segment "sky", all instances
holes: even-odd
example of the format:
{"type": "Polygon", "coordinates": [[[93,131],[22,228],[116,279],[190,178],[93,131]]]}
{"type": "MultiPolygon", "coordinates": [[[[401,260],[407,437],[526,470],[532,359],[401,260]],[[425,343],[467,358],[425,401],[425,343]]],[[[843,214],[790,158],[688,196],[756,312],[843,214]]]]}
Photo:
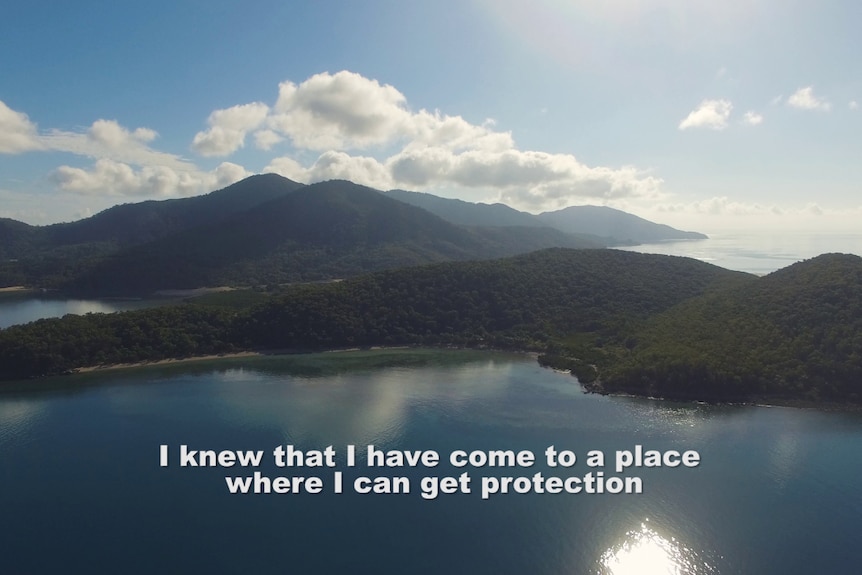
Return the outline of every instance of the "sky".
{"type": "Polygon", "coordinates": [[[0,216],[40,225],[84,218],[116,204],[203,194],[257,173],[275,172],[303,183],[344,178],[382,190],[400,188],[473,201],[500,202],[533,214],[575,205],[607,205],[683,229],[707,232],[753,230],[859,232],[862,202],[862,3],[853,1],[745,0],[601,0],[276,1],[22,2],[5,2],[0,20],[0,216]]]}

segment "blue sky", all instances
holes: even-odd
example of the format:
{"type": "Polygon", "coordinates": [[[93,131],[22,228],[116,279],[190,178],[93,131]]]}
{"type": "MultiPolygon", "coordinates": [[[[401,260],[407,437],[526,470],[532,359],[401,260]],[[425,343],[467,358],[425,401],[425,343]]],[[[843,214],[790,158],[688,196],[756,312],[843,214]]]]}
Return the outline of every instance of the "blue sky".
{"type": "Polygon", "coordinates": [[[573,1],[466,0],[403,2],[106,2],[6,3],[0,23],[0,215],[38,224],[77,219],[118,203],[186,196],[211,191],[253,173],[276,171],[303,183],[342,177],[381,189],[413,189],[474,201],[500,201],[532,213],[583,204],[605,204],[678,227],[708,232],[755,229],[857,231],[862,211],[862,79],[862,5],[856,2],[635,0],[573,1]]]}

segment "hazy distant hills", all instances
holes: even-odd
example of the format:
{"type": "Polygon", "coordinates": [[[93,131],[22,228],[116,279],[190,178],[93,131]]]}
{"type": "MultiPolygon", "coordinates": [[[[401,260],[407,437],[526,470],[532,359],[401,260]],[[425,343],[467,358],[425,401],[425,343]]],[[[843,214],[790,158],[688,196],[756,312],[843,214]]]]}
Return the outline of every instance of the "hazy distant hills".
{"type": "Polygon", "coordinates": [[[557,211],[535,215],[519,211],[503,204],[477,204],[455,199],[442,198],[430,194],[400,190],[391,190],[386,194],[400,200],[423,208],[453,223],[462,225],[550,227],[588,239],[598,240],[610,245],[633,244],[677,240],[707,239],[705,234],[678,230],[663,224],[658,224],[613,208],[597,206],[573,206],[557,211]]]}
{"type": "Polygon", "coordinates": [[[657,224],[625,212],[604,206],[573,206],[558,211],[541,213],[537,217],[541,222],[566,232],[587,233],[637,243],[647,243],[674,240],[683,240],[706,239],[706,235],[700,233],[677,230],[667,225],[657,224]]]}
{"type": "Polygon", "coordinates": [[[331,181],[306,186],[274,174],[254,176],[210,194],[190,198],[119,205],[80,221],[39,227],[6,219],[0,220],[0,286],[21,285],[56,288],[99,295],[138,295],[161,289],[201,287],[207,285],[255,285],[341,278],[366,272],[438,261],[497,258],[549,247],[600,248],[636,238],[640,241],[675,238],[684,233],[615,210],[601,211],[613,215],[594,219],[613,227],[614,239],[594,232],[589,221],[575,225],[579,208],[535,216],[501,205],[476,204],[399,190],[385,193],[345,181],[331,181]],[[542,220],[555,214],[560,215],[552,226],[542,220]]]}

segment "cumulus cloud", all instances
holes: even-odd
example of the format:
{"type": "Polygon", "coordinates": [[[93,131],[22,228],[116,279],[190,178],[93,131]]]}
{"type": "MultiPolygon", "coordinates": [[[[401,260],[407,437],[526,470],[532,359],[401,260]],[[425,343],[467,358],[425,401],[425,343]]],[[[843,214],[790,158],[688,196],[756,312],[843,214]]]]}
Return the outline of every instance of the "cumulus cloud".
{"type": "Polygon", "coordinates": [[[707,128],[715,130],[722,130],[727,127],[728,120],[733,106],[729,100],[705,100],[683,120],[678,127],[681,130],[692,128],[707,128]]]}
{"type": "Polygon", "coordinates": [[[0,153],[13,154],[42,149],[42,145],[39,140],[36,125],[30,121],[26,114],[12,110],[0,99],[0,153]]]}
{"type": "Polygon", "coordinates": [[[223,156],[234,152],[243,146],[246,134],[258,128],[265,120],[269,112],[269,107],[265,104],[257,102],[248,104],[234,106],[226,109],[217,110],[211,113],[207,121],[210,128],[195,135],[193,140],[192,149],[203,156],[223,156]]]}
{"type": "Polygon", "coordinates": [[[195,171],[177,171],[165,165],[147,166],[136,169],[128,164],[109,159],[103,158],[96,161],[92,169],[88,170],[69,166],[60,166],[51,174],[51,178],[61,190],[88,195],[141,196],[186,196],[200,194],[226,186],[250,175],[245,169],[238,165],[226,162],[209,172],[195,171]]]}
{"type": "Polygon", "coordinates": [[[284,140],[282,137],[273,131],[267,129],[258,131],[254,134],[255,142],[255,146],[259,149],[267,151],[280,142],[284,140]]]}
{"type": "MultiPolygon", "coordinates": [[[[383,190],[398,187],[415,189],[458,188],[475,190],[525,209],[539,211],[589,201],[629,198],[660,200],[662,180],[645,171],[631,167],[588,166],[570,154],[556,154],[518,149],[510,132],[499,129],[491,118],[478,123],[436,110],[410,110],[405,96],[393,87],[348,71],[317,74],[300,83],[281,82],[275,104],[256,102],[213,111],[207,119],[208,128],[195,135],[190,146],[204,156],[228,155],[243,146],[247,136],[253,136],[255,146],[265,151],[286,140],[295,154],[271,159],[265,169],[308,184],[329,179],[347,179],[383,190]],[[316,160],[306,161],[308,151],[316,152],[316,160]]],[[[240,165],[226,163],[209,173],[184,158],[149,147],[159,134],[148,128],[129,129],[112,120],[99,119],[86,129],[75,131],[52,130],[40,135],[25,116],[5,114],[16,123],[43,149],[62,151],[92,158],[96,162],[88,167],[64,165],[56,169],[50,177],[61,190],[83,194],[150,196],[190,195],[226,185],[248,174],[240,165]]]]}
{"type": "Polygon", "coordinates": [[[352,156],[343,152],[331,151],[322,154],[312,166],[305,168],[289,156],[273,160],[265,169],[296,180],[310,183],[330,179],[346,179],[380,189],[403,187],[414,189],[454,186],[483,190],[493,190],[499,200],[530,211],[553,209],[588,200],[604,200],[625,197],[655,199],[662,197],[660,190],[662,180],[630,166],[618,169],[586,166],[571,155],[517,150],[471,150],[459,152],[439,146],[404,150],[382,161],[367,156],[352,156]]]}
{"type": "Polygon", "coordinates": [[[848,108],[851,110],[855,110],[858,108],[858,104],[855,100],[848,102],[848,108]]]}
{"type": "Polygon", "coordinates": [[[823,98],[818,97],[813,94],[813,86],[808,86],[799,89],[787,99],[787,105],[798,109],[827,111],[831,109],[831,104],[823,98]]]}
{"type": "Polygon", "coordinates": [[[763,121],[763,116],[753,111],[747,111],[744,115],[743,122],[747,125],[753,126],[761,124],[763,121]]]}
{"type": "Polygon", "coordinates": [[[349,149],[361,148],[387,142],[403,133],[405,124],[409,122],[410,114],[406,107],[406,98],[395,88],[347,71],[342,71],[335,74],[323,73],[314,75],[298,85],[288,81],[279,84],[279,93],[274,112],[268,122],[270,128],[289,137],[296,147],[313,150],[325,150],[334,148],[349,149]]]}
{"type": "Polygon", "coordinates": [[[525,209],[553,209],[578,201],[626,197],[655,198],[660,196],[661,180],[635,168],[590,167],[583,164],[572,155],[518,150],[510,132],[498,130],[490,118],[476,125],[459,116],[450,116],[437,111],[409,111],[405,96],[392,87],[350,72],[318,74],[299,84],[284,81],[279,88],[279,98],[267,123],[269,129],[290,139],[295,148],[323,151],[312,165],[304,166],[290,156],[273,159],[265,169],[299,181],[310,183],[327,179],[341,178],[382,189],[401,187],[416,189],[443,187],[458,187],[484,190],[502,200],[525,209]],[[379,152],[383,145],[389,146],[389,154],[383,157],[349,153],[356,149],[371,148],[379,152]]]}
{"type": "MultiPolygon", "coordinates": [[[[115,120],[99,119],[83,130],[76,131],[50,130],[41,134],[25,114],[12,110],[0,100],[0,153],[14,153],[37,150],[65,152],[94,159],[95,163],[88,169],[63,165],[52,171],[50,178],[60,190],[81,194],[123,196],[168,196],[200,194],[235,182],[250,175],[242,166],[227,162],[208,172],[200,170],[196,165],[176,155],[155,150],[148,145],[159,136],[156,131],[145,127],[130,129],[123,126],[115,120]]],[[[237,129],[247,121],[247,110],[237,107],[214,115],[212,125],[227,129],[237,129]]],[[[264,117],[268,109],[264,106],[264,117]]]]}
{"type": "Polygon", "coordinates": [[[472,124],[463,118],[425,110],[413,112],[408,109],[406,97],[395,88],[346,70],[335,74],[323,73],[315,75],[300,83],[284,82],[279,85],[279,96],[266,121],[266,129],[255,134],[256,142],[261,149],[268,149],[283,137],[289,139],[294,147],[312,151],[357,150],[395,144],[406,146],[441,146],[456,149],[481,149],[500,150],[513,147],[514,143],[510,133],[495,131],[493,120],[487,120],[480,125],[472,124]]]}

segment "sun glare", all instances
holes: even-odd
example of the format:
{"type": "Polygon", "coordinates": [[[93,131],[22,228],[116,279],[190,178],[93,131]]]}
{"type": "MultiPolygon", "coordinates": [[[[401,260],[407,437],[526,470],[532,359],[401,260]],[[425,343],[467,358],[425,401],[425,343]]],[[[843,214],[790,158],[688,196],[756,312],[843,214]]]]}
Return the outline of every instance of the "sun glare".
{"type": "Polygon", "coordinates": [[[600,560],[601,568],[599,572],[603,575],[697,575],[714,573],[713,568],[697,557],[696,553],[687,548],[674,538],[667,539],[642,523],[639,529],[629,531],[622,542],[604,552],[600,560]]]}

